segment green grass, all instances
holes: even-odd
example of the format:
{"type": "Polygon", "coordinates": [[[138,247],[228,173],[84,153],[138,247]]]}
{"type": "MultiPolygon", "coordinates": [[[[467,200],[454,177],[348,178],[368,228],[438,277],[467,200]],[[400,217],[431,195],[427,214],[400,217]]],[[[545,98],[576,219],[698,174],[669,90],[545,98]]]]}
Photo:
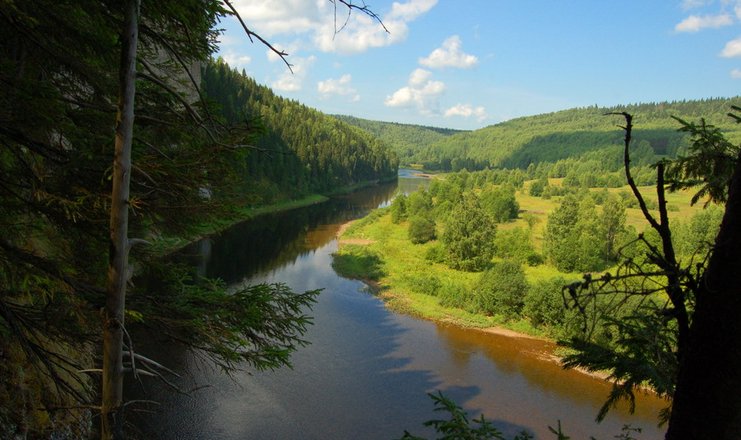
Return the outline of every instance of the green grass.
{"type": "Polygon", "coordinates": [[[334,255],[332,266],[338,273],[347,278],[370,280],[376,281],[385,275],[380,255],[365,246],[353,245],[346,245],[342,250],[334,255]]]}
{"type": "MultiPolygon", "coordinates": [[[[374,286],[380,296],[392,310],[432,320],[452,323],[466,327],[486,327],[499,326],[530,335],[545,336],[548,330],[534,328],[526,318],[511,318],[500,315],[488,316],[472,312],[465,308],[447,307],[441,304],[440,291],[447,286],[454,286],[469,292],[473,290],[481,274],[453,270],[446,265],[425,260],[425,256],[429,248],[440,245],[435,241],[420,245],[412,244],[408,238],[408,223],[393,224],[388,209],[374,210],[370,215],[353,223],[341,237],[366,240],[367,245],[341,244],[334,265],[339,274],[347,277],[374,280],[374,286]],[[437,285],[437,294],[429,294],[437,285]]],[[[519,219],[498,226],[499,231],[517,227],[529,228],[524,214],[529,214],[536,219],[531,233],[536,249],[542,252],[542,239],[548,216],[560,204],[560,198],[544,199],[527,195],[524,191],[517,191],[517,197],[521,210],[519,219]]],[[[702,209],[701,205],[690,207],[691,192],[667,194],[668,205],[677,207],[669,212],[670,221],[685,220],[702,209]]],[[[581,279],[582,273],[563,273],[547,263],[532,267],[524,266],[526,278],[529,284],[558,277],[576,280],[581,279]]],[[[627,209],[627,223],[640,231],[646,230],[647,223],[639,209],[627,209]]],[[[655,198],[655,188],[642,186],[641,190],[646,198],[655,198]]],[[[628,190],[627,186],[609,190],[615,192],[628,190]]]]}
{"type": "MultiPolygon", "coordinates": [[[[467,290],[472,290],[481,274],[454,270],[443,264],[427,261],[424,257],[429,248],[436,245],[436,241],[420,245],[411,244],[407,236],[407,223],[393,224],[387,210],[381,210],[357,222],[343,234],[343,238],[358,238],[371,241],[368,245],[341,244],[333,265],[342,276],[361,279],[376,279],[378,295],[385,300],[389,308],[395,311],[432,320],[453,323],[461,326],[482,328],[496,326],[507,326],[506,318],[501,316],[487,316],[462,309],[442,306],[439,297],[421,292],[425,281],[433,277],[439,281],[441,286],[452,285],[459,286],[467,290]],[[373,255],[372,265],[366,269],[360,263],[369,255],[373,255]],[[378,277],[371,276],[380,273],[378,277]]],[[[519,323],[516,330],[534,334],[539,334],[533,327],[527,328],[519,323]]]]}

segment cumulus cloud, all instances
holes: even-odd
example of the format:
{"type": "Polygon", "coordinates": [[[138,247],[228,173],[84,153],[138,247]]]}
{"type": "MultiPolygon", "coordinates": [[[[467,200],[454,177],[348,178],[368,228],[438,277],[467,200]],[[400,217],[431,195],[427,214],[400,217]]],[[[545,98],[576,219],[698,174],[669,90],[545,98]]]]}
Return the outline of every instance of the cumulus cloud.
{"type": "Polygon", "coordinates": [[[726,58],[737,57],[741,56],[741,37],[727,42],[720,54],[721,56],[726,58]]]}
{"type": "Polygon", "coordinates": [[[222,54],[222,57],[230,67],[240,69],[246,68],[250,64],[252,60],[250,56],[245,55],[241,54],[231,51],[222,54]]]}
{"type": "Polygon", "coordinates": [[[427,115],[436,114],[438,105],[437,99],[445,90],[445,84],[440,81],[431,80],[431,72],[418,68],[410,74],[407,86],[401,88],[386,98],[384,102],[386,106],[393,107],[412,107],[416,108],[423,114],[427,115]]]}
{"type": "Polygon", "coordinates": [[[317,85],[318,92],[324,97],[328,97],[332,95],[345,96],[349,96],[353,102],[361,100],[355,89],[350,86],[351,80],[351,74],[346,74],[337,79],[328,79],[324,81],[319,81],[317,85]]]}
{"type": "Polygon", "coordinates": [[[723,13],[725,14],[713,15],[707,15],[701,16],[691,15],[679,23],[675,27],[675,31],[680,32],[697,32],[706,28],[719,28],[733,24],[733,19],[731,15],[723,13]]]}
{"type": "Polygon", "coordinates": [[[292,92],[301,90],[309,68],[314,63],[316,58],[312,56],[306,58],[294,57],[290,58],[293,73],[284,68],[278,79],[271,84],[272,88],[279,91],[292,92]]]}
{"type": "Polygon", "coordinates": [[[474,66],[478,63],[478,58],[473,55],[467,54],[462,51],[462,42],[459,36],[453,35],[445,40],[440,48],[434,50],[426,57],[419,60],[419,64],[432,68],[443,68],[447,67],[460,68],[470,68],[474,66]]]}
{"type": "Polygon", "coordinates": [[[381,15],[382,11],[374,10],[380,17],[389,33],[374,19],[358,10],[352,10],[349,18],[344,5],[324,0],[234,0],[235,6],[241,16],[246,18],[252,30],[265,37],[288,36],[301,36],[304,42],[311,42],[319,49],[326,52],[355,53],[364,52],[370,48],[388,46],[404,40],[408,34],[408,24],[435,6],[438,0],[408,0],[404,2],[394,2],[389,13],[381,15]]]}
{"type": "Polygon", "coordinates": [[[736,79],[741,79],[741,69],[733,69],[730,73],[731,78],[736,79]]]}
{"type": "Polygon", "coordinates": [[[479,121],[485,120],[488,116],[484,107],[482,106],[473,107],[472,105],[468,104],[458,104],[454,106],[447,109],[444,113],[444,117],[451,117],[458,116],[467,118],[474,117],[479,121]]]}
{"type": "Polygon", "coordinates": [[[312,30],[320,18],[320,10],[315,1],[309,0],[234,0],[233,5],[243,19],[245,19],[251,31],[257,32],[264,37],[270,37],[281,34],[298,34],[312,30]]]}
{"type": "Polygon", "coordinates": [[[341,32],[337,32],[336,25],[333,21],[325,19],[315,34],[314,41],[316,46],[321,50],[327,52],[336,52],[348,54],[364,52],[370,48],[389,46],[405,40],[409,32],[408,23],[416,19],[433,8],[438,0],[409,0],[403,3],[394,2],[390,12],[382,16],[381,19],[388,32],[384,30],[376,20],[364,14],[354,11],[352,17],[343,25],[341,32]]]}

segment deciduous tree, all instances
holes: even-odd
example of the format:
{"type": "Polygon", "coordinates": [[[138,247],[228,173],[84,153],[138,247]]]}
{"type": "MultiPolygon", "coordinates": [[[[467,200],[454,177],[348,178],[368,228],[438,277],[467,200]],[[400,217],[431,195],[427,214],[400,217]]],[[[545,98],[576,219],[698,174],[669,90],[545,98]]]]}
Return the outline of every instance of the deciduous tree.
{"type": "Polygon", "coordinates": [[[441,240],[447,252],[447,262],[452,268],[470,271],[479,271],[484,269],[490,264],[493,254],[493,242],[496,232],[496,225],[491,217],[481,206],[476,195],[472,193],[465,193],[462,200],[455,206],[448,217],[441,240]]]}

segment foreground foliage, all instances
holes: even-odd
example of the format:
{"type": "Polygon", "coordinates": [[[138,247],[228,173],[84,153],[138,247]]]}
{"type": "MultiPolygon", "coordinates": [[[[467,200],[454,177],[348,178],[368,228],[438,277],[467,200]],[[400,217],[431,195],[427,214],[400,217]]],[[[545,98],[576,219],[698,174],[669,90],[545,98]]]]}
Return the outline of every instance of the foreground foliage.
{"type": "MultiPolygon", "coordinates": [[[[437,433],[441,435],[438,440],[506,440],[506,437],[487,420],[485,418],[483,414],[477,419],[469,420],[467,415],[463,409],[452,401],[439,392],[437,395],[433,394],[427,394],[434,402],[435,407],[434,411],[440,411],[448,414],[449,419],[435,419],[424,422],[424,426],[433,427],[437,433]]],[[[524,440],[533,439],[533,436],[524,431],[512,437],[511,440],[524,440]]],[[[400,440],[425,440],[424,437],[417,437],[406,431],[400,440]]]]}
{"type": "Polygon", "coordinates": [[[253,107],[217,105],[205,98],[199,78],[205,64],[206,89],[217,76],[222,94],[268,93],[243,87],[248,81],[222,64],[223,77],[209,74],[209,58],[216,48],[219,20],[233,13],[229,1],[39,1],[27,2],[0,1],[0,232],[0,358],[6,366],[0,386],[3,399],[0,417],[1,436],[55,436],[68,425],[90,430],[92,412],[102,411],[106,423],[115,412],[115,434],[105,425],[103,435],[121,436],[122,411],[129,406],[121,397],[122,374],[150,374],[163,379],[169,373],[136,351],[132,335],[138,326],[155,327],[165,343],[204,353],[228,371],[242,364],[264,369],[285,365],[310,321],[305,314],[316,292],[294,295],[283,286],[259,286],[234,294],[220,285],[198,280],[147,249],[145,244],[166,237],[189,237],[202,232],[195,226],[231,216],[250,205],[276,201],[291,195],[388,177],[396,169],[393,156],[365,134],[287,102],[272,98],[271,106],[288,115],[310,114],[330,128],[304,136],[301,155],[267,168],[270,152],[255,147],[263,133],[299,147],[268,124],[284,123],[253,107]],[[283,184],[282,179],[300,168],[296,181],[283,184]],[[326,141],[319,150],[305,147],[318,144],[319,136],[326,141]],[[99,346],[106,345],[102,368],[99,346]],[[103,383],[103,405],[97,393],[103,383]],[[142,281],[158,277],[158,284],[142,281]],[[343,146],[329,151],[327,144],[343,146]],[[101,308],[105,336],[101,335],[101,308]]]}

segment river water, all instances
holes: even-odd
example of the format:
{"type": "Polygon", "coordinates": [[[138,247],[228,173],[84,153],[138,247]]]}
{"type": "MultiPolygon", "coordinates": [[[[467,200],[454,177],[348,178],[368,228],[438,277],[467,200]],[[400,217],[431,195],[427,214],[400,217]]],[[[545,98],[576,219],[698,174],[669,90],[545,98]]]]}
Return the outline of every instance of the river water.
{"type": "MultiPolygon", "coordinates": [[[[549,358],[553,345],[543,341],[509,337],[433,323],[390,312],[358,281],[341,278],[331,269],[332,255],[337,249],[336,235],[341,224],[387,202],[397,189],[397,184],[382,185],[310,207],[262,217],[190,246],[183,253],[203,275],[221,278],[234,286],[264,282],[284,282],[296,291],[324,288],[311,314],[315,319],[306,336],[312,345],[299,349],[292,357],[293,368],[267,372],[241,372],[229,377],[202,364],[194,354],[171,347],[149,347],[152,356],[186,374],[177,383],[184,389],[206,386],[188,395],[173,393],[148,384],[146,392],[137,391],[137,398],[158,400],[161,404],[154,412],[137,421],[145,438],[176,439],[389,439],[401,437],[405,429],[417,435],[433,436],[421,423],[437,416],[427,393],[441,391],[476,417],[483,412],[502,431],[512,435],[524,429],[543,439],[555,438],[547,429],[561,421],[564,431],[575,439],[612,439],[626,423],[644,429],[638,439],[661,439],[662,431],[656,427],[657,414],[665,402],[650,396],[639,396],[636,415],[630,416],[624,408],[614,411],[601,425],[592,421],[610,389],[608,384],[575,371],[564,371],[549,358]]],[[[411,191],[422,181],[403,172],[398,182],[402,190],[411,191]]]]}

